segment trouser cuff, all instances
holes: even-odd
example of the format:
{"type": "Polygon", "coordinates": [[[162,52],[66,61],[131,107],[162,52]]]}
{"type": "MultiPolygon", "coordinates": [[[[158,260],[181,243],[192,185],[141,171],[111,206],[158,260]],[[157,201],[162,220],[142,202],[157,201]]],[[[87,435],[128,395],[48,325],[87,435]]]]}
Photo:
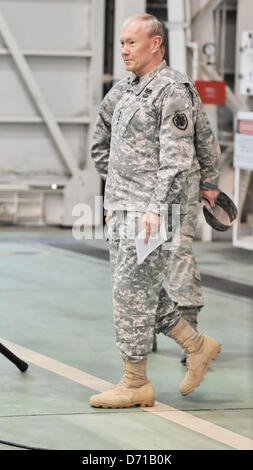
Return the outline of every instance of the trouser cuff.
{"type": "Polygon", "coordinates": [[[176,309],[174,313],[167,319],[163,319],[163,321],[158,324],[156,324],[155,332],[158,334],[158,333],[162,333],[166,336],[168,332],[176,326],[179,321],[181,317],[181,316],[177,309],[176,309]]]}
{"type": "Polygon", "coordinates": [[[178,312],[179,312],[181,316],[188,315],[198,315],[202,307],[203,306],[177,306],[178,312]]]}

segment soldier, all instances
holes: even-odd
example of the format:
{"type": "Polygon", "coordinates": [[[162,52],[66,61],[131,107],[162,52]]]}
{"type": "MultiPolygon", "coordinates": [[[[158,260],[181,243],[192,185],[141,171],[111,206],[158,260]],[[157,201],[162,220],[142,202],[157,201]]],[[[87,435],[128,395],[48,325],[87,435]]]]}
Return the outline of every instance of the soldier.
{"type": "Polygon", "coordinates": [[[129,227],[145,227],[145,241],[160,228],[164,215],[162,209],[165,204],[170,215],[173,204],[180,204],[182,217],[187,213],[189,174],[196,159],[195,146],[198,150],[202,174],[206,175],[204,191],[212,193],[217,188],[218,172],[212,155],[219,151],[194,85],[188,77],[170,69],[162,58],[163,26],[153,15],[144,14],[126,20],[121,33],[121,53],[129,74],[112,88],[103,100],[97,120],[91,151],[96,168],[106,181],[104,208],[113,213],[109,222],[109,240],[112,277],[114,318],[116,334],[116,342],[125,365],[122,380],[113,389],[91,397],[90,404],[96,407],[115,408],[139,405],[153,406],[154,394],[152,385],[146,376],[146,362],[148,354],[152,351],[154,331],[171,337],[183,347],[187,355],[187,373],[180,386],[181,394],[188,395],[198,386],[206,374],[209,362],[216,358],[221,348],[218,342],[197,332],[181,317],[177,306],[162,286],[167,274],[169,251],[162,245],[157,248],[139,265],[137,259],[134,237],[129,235],[129,227]]]}

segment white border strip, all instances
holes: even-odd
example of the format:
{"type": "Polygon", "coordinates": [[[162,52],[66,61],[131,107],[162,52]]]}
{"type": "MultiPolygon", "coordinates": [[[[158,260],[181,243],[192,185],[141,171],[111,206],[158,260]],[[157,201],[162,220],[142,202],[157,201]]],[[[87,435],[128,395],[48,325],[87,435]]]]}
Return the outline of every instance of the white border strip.
{"type": "MultiPolygon", "coordinates": [[[[197,417],[188,413],[158,402],[156,402],[154,407],[144,407],[143,410],[187,428],[193,431],[238,450],[253,450],[253,440],[210,422],[197,417]]],[[[0,338],[0,341],[15,354],[24,360],[62,376],[89,388],[102,392],[112,387],[113,384],[104,380],[58,361],[43,355],[4,339],[0,338]]]]}

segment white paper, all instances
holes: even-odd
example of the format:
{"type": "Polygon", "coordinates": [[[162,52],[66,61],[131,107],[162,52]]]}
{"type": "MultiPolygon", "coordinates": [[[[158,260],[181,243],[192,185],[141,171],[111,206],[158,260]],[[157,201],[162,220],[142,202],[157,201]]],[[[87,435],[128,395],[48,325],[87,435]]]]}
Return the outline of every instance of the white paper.
{"type": "Polygon", "coordinates": [[[137,254],[137,260],[138,264],[141,264],[146,258],[149,254],[168,239],[165,226],[165,219],[163,218],[160,228],[159,232],[152,237],[153,236],[150,236],[147,243],[144,242],[145,238],[145,229],[144,229],[139,233],[135,239],[136,248],[137,254]]]}

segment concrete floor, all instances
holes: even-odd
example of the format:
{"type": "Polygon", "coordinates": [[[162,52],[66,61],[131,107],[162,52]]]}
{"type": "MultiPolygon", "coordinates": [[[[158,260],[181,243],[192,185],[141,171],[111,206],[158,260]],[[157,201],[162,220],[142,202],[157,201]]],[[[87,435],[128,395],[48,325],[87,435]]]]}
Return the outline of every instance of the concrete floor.
{"type": "MultiPolygon", "coordinates": [[[[115,342],[113,326],[110,276],[106,242],[93,240],[82,242],[74,241],[70,230],[53,228],[2,227],[0,233],[0,266],[1,342],[29,363],[28,372],[22,373],[0,353],[2,384],[0,398],[0,440],[35,447],[51,449],[151,449],[190,450],[253,449],[252,374],[252,339],[253,297],[228,293],[217,288],[204,287],[205,305],[199,317],[200,330],[217,339],[222,345],[222,352],[217,360],[210,365],[208,374],[199,388],[188,397],[182,397],[177,389],[185,373],[185,368],[180,362],[181,352],[179,346],[171,340],[160,335],[158,339],[158,350],[149,356],[148,373],[156,392],[156,406],[150,409],[133,408],[120,410],[103,410],[89,407],[89,398],[94,392],[118,382],[121,376],[122,364],[115,342]]],[[[194,247],[201,273],[212,275],[221,280],[238,283],[252,290],[253,278],[253,252],[231,247],[231,242],[195,243],[194,247]]],[[[0,449],[14,449],[6,444],[0,444],[0,449]]]]}

